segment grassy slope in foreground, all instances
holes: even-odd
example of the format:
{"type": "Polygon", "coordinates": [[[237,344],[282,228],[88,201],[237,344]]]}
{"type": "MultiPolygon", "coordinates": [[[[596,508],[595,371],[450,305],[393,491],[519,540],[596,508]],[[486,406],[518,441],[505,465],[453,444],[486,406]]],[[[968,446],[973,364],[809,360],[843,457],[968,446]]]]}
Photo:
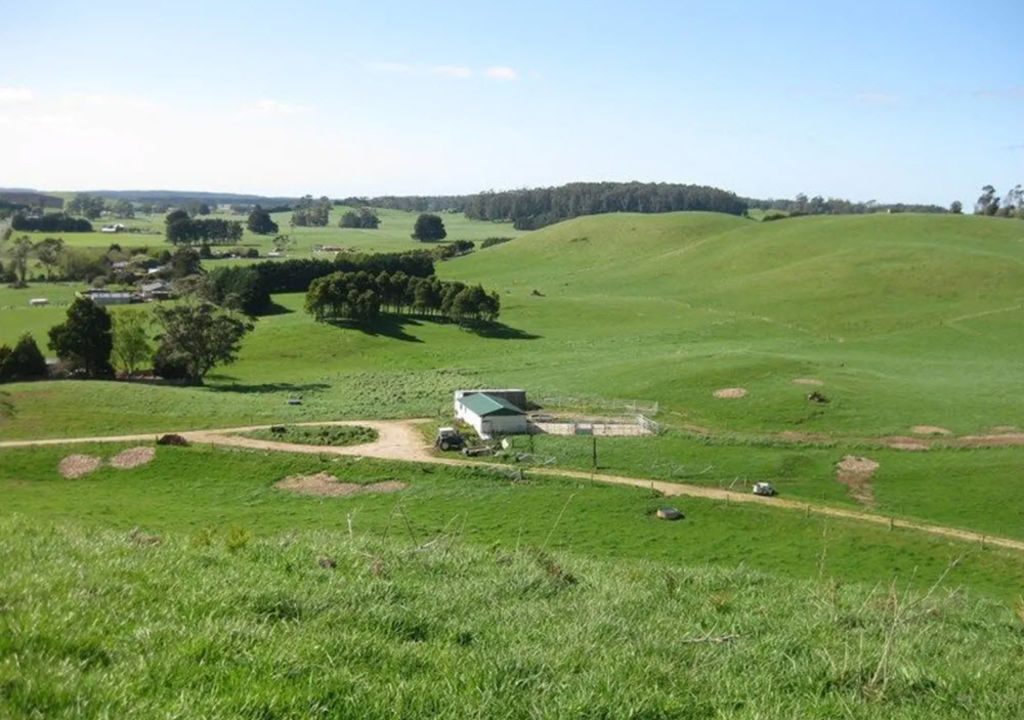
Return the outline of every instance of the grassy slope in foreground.
{"type": "Polygon", "coordinates": [[[1022,423],[1019,405],[1007,388],[1021,385],[1020,355],[1024,352],[1024,224],[992,218],[920,215],[809,217],[764,224],[721,215],[688,213],[650,216],[620,215],[579,218],[441,266],[442,273],[501,291],[504,323],[542,337],[516,348],[516,363],[490,358],[484,349],[473,360],[493,381],[583,397],[626,397],[661,401],[663,408],[689,420],[735,430],[767,429],[865,434],[907,433],[912,425],[937,425],[963,433],[1022,423]],[[807,388],[791,381],[806,377],[821,379],[831,404],[807,403],[807,388]],[[724,401],[712,396],[715,388],[744,386],[750,394],[742,400],[724,401]]]}
{"type": "Polygon", "coordinates": [[[0,628],[0,714],[13,717],[79,718],[84,716],[421,718],[510,717],[766,718],[771,717],[930,718],[1019,717],[1024,710],[1024,640],[1020,620],[1006,607],[938,590],[930,595],[827,583],[782,581],[743,569],[723,570],[632,561],[608,562],[565,557],[529,548],[492,552],[464,546],[450,535],[421,550],[406,540],[379,541],[356,533],[300,531],[257,541],[234,537],[130,534],[2,519],[0,525],[5,583],[0,628]],[[318,560],[327,556],[337,565],[324,568],[318,560]]]}
{"type": "Polygon", "coordinates": [[[63,480],[56,470],[63,456],[84,452],[109,460],[119,447],[82,445],[0,451],[0,491],[4,498],[2,514],[18,513],[38,521],[73,522],[125,531],[138,527],[149,532],[198,532],[235,527],[266,537],[298,530],[352,527],[361,532],[426,539],[440,532],[453,532],[477,545],[510,548],[532,545],[595,557],[626,558],[750,568],[795,578],[828,577],[870,584],[895,582],[923,591],[945,574],[944,587],[962,587],[973,593],[1013,601],[1024,584],[1024,555],[907,531],[777,509],[770,506],[728,503],[692,498],[671,499],[688,516],[684,522],[668,523],[654,519],[653,512],[669,502],[644,490],[543,477],[525,483],[510,481],[503,473],[471,467],[454,468],[331,457],[195,448],[158,448],[154,463],[131,470],[101,469],[76,480],[63,480]],[[396,479],[409,485],[402,493],[327,499],[282,493],[272,483],[285,477],[322,471],[351,482],[368,483],[396,479]]]}

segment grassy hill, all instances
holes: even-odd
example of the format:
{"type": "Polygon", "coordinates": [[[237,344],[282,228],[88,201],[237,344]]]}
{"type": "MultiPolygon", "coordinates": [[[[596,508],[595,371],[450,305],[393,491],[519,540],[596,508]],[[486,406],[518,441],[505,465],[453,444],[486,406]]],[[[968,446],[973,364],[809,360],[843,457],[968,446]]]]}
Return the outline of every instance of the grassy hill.
{"type": "MultiPolygon", "coordinates": [[[[670,431],[656,438],[601,441],[599,464],[607,471],[723,486],[768,478],[789,495],[827,502],[853,502],[834,478],[834,464],[846,454],[869,454],[880,463],[875,492],[879,510],[1020,537],[1023,515],[1012,479],[1024,450],[944,450],[918,455],[877,449],[872,438],[909,434],[915,425],[934,425],[962,434],[1024,424],[1013,388],[1021,386],[1023,224],[1001,219],[926,215],[807,217],[764,224],[707,212],[663,215],[608,215],[569,221],[438,266],[442,276],[481,283],[502,293],[502,326],[477,333],[424,319],[396,318],[365,331],[316,324],[301,311],[302,295],[276,297],[286,312],[260,319],[236,364],[216,370],[204,389],[93,382],[16,384],[0,389],[0,438],[137,432],[324,419],[425,416],[443,417],[458,386],[524,386],[532,398],[586,410],[632,399],[660,403],[658,418],[670,431]],[[746,398],[718,399],[714,390],[743,386],[746,398]],[[709,442],[684,430],[705,425],[717,439],[709,442]],[[812,388],[827,396],[829,403],[808,402],[812,388]],[[794,385],[796,379],[815,379],[821,386],[794,385]]],[[[535,449],[563,465],[590,468],[589,438],[537,438],[535,449]]],[[[6,338],[31,319],[33,329],[59,310],[24,309],[0,315],[6,338]]]]}
{"type": "Polygon", "coordinates": [[[956,544],[907,533],[760,507],[687,500],[687,520],[668,524],[652,517],[660,502],[642,490],[545,479],[517,483],[493,471],[192,448],[158,448],[154,462],[131,470],[104,468],[73,481],[60,478],[56,464],[69,451],[109,457],[121,448],[108,445],[5,451],[0,480],[5,502],[0,510],[0,690],[0,715],[7,717],[159,716],[276,717],[637,717],[1016,717],[1020,708],[1024,631],[1013,605],[1024,571],[1021,555],[993,550],[965,552],[956,544]],[[400,494],[316,497],[287,494],[272,485],[284,476],[323,471],[357,484],[397,478],[408,485],[400,494]]]}

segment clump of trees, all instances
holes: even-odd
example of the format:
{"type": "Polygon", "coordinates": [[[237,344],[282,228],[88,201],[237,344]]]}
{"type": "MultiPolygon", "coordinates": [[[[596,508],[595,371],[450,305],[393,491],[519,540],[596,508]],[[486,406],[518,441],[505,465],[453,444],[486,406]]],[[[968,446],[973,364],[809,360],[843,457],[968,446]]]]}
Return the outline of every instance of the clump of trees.
{"type": "Polygon", "coordinates": [[[422,213],[417,217],[411,237],[416,240],[423,242],[432,242],[443,240],[447,235],[442,218],[436,214],[426,213],[422,213]]]}
{"type": "Polygon", "coordinates": [[[600,183],[573,183],[558,187],[554,187],[481,193],[469,199],[465,206],[465,215],[472,220],[512,221],[517,229],[530,230],[582,215],[622,212],[654,213],[687,210],[713,211],[741,215],[748,209],[748,203],[731,192],[706,186],[659,183],[628,183],[604,182],[600,183]]]}
{"type": "Polygon", "coordinates": [[[837,214],[865,214],[885,212],[945,213],[947,208],[931,204],[879,203],[875,201],[857,202],[839,198],[817,196],[809,197],[801,192],[792,199],[770,199],[766,200],[744,199],[749,207],[768,211],[762,218],[762,222],[806,215],[837,214]]]}
{"type": "Polygon", "coordinates": [[[21,213],[15,214],[12,220],[12,226],[14,230],[21,231],[59,232],[93,232],[93,226],[88,220],[81,218],[76,218],[62,212],[45,213],[40,217],[32,217],[21,213]]]}
{"type": "Polygon", "coordinates": [[[201,384],[206,373],[216,365],[233,363],[236,358],[242,339],[253,327],[251,323],[233,313],[210,302],[192,301],[169,306],[159,306],[154,309],[155,321],[160,331],[157,338],[159,346],[154,357],[154,372],[167,379],[183,379],[195,384],[201,384]]]}
{"type": "Polygon", "coordinates": [[[976,201],[974,210],[975,214],[982,215],[1004,217],[1011,217],[1024,220],[1024,187],[1017,183],[1001,200],[996,190],[992,185],[987,185],[982,188],[982,193],[976,201]]]}
{"type": "Polygon", "coordinates": [[[491,237],[484,239],[481,243],[480,248],[482,249],[505,243],[510,241],[514,238],[508,237],[491,237]]]}
{"type": "Polygon", "coordinates": [[[291,216],[291,226],[309,226],[322,227],[327,226],[332,204],[329,198],[323,196],[317,200],[313,199],[311,195],[306,195],[297,202],[291,216]]]}
{"type": "Polygon", "coordinates": [[[437,260],[445,260],[472,252],[475,248],[475,242],[467,240],[456,240],[439,246],[432,249],[431,253],[437,260]]]}
{"type": "Polygon", "coordinates": [[[34,339],[31,334],[25,333],[12,348],[6,345],[0,345],[0,383],[13,382],[43,378],[47,376],[48,370],[45,360],[34,339]]]}
{"type": "Polygon", "coordinates": [[[90,195],[86,193],[77,193],[71,200],[66,203],[65,208],[68,214],[80,215],[90,219],[96,219],[100,217],[105,208],[105,202],[103,198],[90,195]]]}
{"type": "Polygon", "coordinates": [[[113,369],[110,363],[110,357],[113,346],[112,325],[111,317],[107,310],[88,298],[77,298],[68,309],[65,322],[49,329],[49,347],[54,350],[69,372],[91,378],[108,378],[113,376],[113,369]]]}
{"type": "Polygon", "coordinates": [[[237,221],[232,221],[218,218],[196,219],[191,216],[184,210],[175,210],[167,215],[165,219],[166,237],[167,241],[175,245],[212,244],[230,244],[239,242],[243,234],[242,224],[237,221]]]}
{"type": "Polygon", "coordinates": [[[422,251],[404,253],[340,254],[333,260],[321,259],[297,259],[281,261],[268,261],[249,266],[257,272],[262,287],[267,293],[306,292],[314,280],[335,272],[354,272],[362,270],[376,274],[382,271],[391,273],[400,271],[410,276],[428,277],[434,274],[434,264],[430,253],[422,251]]]}
{"type": "Polygon", "coordinates": [[[273,234],[279,231],[277,223],[273,221],[270,214],[259,205],[256,205],[248,217],[247,222],[247,226],[250,231],[256,234],[273,234]]]}
{"type": "Polygon", "coordinates": [[[380,223],[380,219],[374,211],[368,208],[364,207],[356,211],[350,210],[342,214],[338,227],[347,228],[377,229],[380,223]]]}
{"type": "Polygon", "coordinates": [[[318,321],[344,320],[368,325],[378,318],[382,311],[398,314],[411,313],[429,316],[442,316],[462,324],[496,320],[500,310],[500,299],[497,293],[488,293],[480,286],[468,286],[460,282],[445,282],[435,277],[411,277],[402,272],[373,274],[365,271],[352,272],[338,272],[317,279],[311,284],[306,296],[305,309],[318,321]]]}

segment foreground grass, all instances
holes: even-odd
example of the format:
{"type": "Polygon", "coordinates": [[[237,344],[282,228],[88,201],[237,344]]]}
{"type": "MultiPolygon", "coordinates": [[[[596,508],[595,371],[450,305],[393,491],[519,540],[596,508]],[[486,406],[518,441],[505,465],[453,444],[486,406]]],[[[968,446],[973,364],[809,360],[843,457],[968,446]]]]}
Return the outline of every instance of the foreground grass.
{"type": "Polygon", "coordinates": [[[160,447],[153,463],[127,471],[106,467],[76,480],[63,480],[56,470],[62,457],[72,453],[88,453],[109,459],[122,448],[113,445],[81,445],[0,451],[0,517],[19,514],[39,522],[70,522],[93,528],[198,535],[236,530],[266,539],[293,532],[352,529],[372,536],[414,538],[418,543],[439,533],[454,533],[471,544],[509,550],[529,545],[596,558],[649,560],[733,568],[739,566],[796,579],[833,577],[872,585],[896,582],[923,591],[945,573],[947,586],[1009,602],[1017,600],[1024,585],[1024,554],[935,538],[923,534],[754,505],[681,498],[669,501],[688,515],[684,522],[666,523],[652,517],[667,501],[644,490],[551,478],[516,481],[499,471],[470,467],[440,467],[358,459],[190,447],[160,447]],[[286,476],[327,472],[346,482],[369,483],[400,479],[408,488],[396,494],[325,498],[288,494],[273,487],[286,476]]]}
{"type": "Polygon", "coordinates": [[[420,543],[335,531],[296,531],[255,540],[242,533],[204,534],[116,532],[7,516],[0,521],[0,573],[0,715],[11,717],[349,718],[582,717],[706,718],[827,717],[872,718],[1010,718],[1024,713],[1024,635],[1020,619],[1002,605],[938,589],[919,594],[896,585],[869,590],[836,582],[790,582],[745,569],[717,569],[687,564],[589,560],[526,545],[499,551],[466,546],[453,534],[435,535],[420,543]]]}

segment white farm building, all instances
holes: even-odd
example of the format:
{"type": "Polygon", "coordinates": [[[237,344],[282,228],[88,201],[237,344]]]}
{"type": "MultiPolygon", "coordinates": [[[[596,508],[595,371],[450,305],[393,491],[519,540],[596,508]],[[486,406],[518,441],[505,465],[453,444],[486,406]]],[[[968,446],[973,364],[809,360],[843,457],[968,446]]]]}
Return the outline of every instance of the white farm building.
{"type": "Polygon", "coordinates": [[[475,392],[457,391],[455,399],[455,416],[473,427],[481,437],[486,439],[495,435],[520,434],[528,433],[527,416],[524,410],[500,395],[482,391],[475,392]]]}

